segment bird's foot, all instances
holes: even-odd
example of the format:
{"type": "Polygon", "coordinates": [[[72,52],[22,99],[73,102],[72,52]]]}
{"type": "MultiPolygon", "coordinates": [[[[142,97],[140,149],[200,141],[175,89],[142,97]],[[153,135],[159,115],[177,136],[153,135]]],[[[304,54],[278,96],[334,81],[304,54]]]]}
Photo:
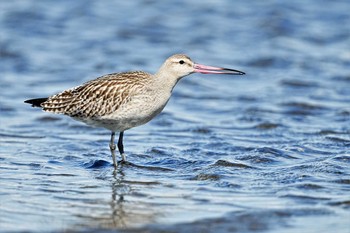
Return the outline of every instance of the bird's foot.
{"type": "Polygon", "coordinates": [[[116,163],[119,165],[130,165],[128,166],[132,165],[130,166],[134,165],[134,164],[125,160],[121,160],[116,163]]]}

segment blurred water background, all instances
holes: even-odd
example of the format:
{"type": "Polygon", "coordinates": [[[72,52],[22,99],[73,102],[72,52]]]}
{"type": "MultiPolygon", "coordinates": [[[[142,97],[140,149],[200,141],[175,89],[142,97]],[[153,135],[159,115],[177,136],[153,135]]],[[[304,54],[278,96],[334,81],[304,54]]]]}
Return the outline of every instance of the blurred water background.
{"type": "Polygon", "coordinates": [[[245,1],[213,0],[191,1],[162,1],[144,0],[126,1],[60,0],[0,0],[0,232],[78,232],[82,231],[163,232],[350,232],[350,0],[245,1]],[[23,103],[25,99],[49,96],[104,74],[132,70],[156,71],[167,57],[175,53],[185,53],[198,63],[228,67],[245,71],[245,76],[192,75],[183,79],[176,87],[171,100],[161,115],[146,125],[125,132],[124,143],[129,161],[141,166],[121,166],[114,173],[108,145],[110,134],[106,129],[91,128],[64,116],[48,114],[23,103]]]}

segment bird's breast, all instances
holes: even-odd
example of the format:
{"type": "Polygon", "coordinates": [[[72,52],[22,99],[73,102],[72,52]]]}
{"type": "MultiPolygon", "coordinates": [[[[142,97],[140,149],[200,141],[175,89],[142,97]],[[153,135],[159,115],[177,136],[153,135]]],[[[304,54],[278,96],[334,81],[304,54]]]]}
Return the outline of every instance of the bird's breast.
{"type": "Polygon", "coordinates": [[[118,125],[119,129],[123,128],[124,130],[144,124],[150,121],[162,111],[166,105],[169,99],[171,94],[170,92],[152,91],[150,90],[131,97],[129,101],[121,105],[116,111],[109,114],[101,117],[101,120],[116,122],[114,123],[118,125]]]}

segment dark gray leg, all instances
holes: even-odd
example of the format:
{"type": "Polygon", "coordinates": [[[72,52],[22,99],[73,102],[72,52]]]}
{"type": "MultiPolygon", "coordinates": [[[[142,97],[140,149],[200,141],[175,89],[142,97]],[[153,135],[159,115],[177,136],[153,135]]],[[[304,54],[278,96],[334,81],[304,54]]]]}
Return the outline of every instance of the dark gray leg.
{"type": "Polygon", "coordinates": [[[126,162],[126,156],[124,152],[123,142],[123,138],[124,132],[122,132],[124,131],[120,132],[119,136],[118,145],[118,149],[122,158],[122,162],[126,162]]]}

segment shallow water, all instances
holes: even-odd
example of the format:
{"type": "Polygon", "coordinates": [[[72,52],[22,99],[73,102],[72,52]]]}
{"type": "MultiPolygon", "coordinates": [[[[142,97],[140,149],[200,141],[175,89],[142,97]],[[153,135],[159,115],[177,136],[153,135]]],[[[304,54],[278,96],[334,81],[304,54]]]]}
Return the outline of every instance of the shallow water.
{"type": "Polygon", "coordinates": [[[350,29],[350,1],[258,1],[240,2],[209,0],[193,3],[186,1],[160,2],[152,1],[55,1],[13,0],[0,2],[0,175],[0,231],[57,232],[118,230],[129,232],[350,232],[350,29]],[[219,76],[195,74],[182,80],[174,90],[173,96],[162,114],[146,125],[125,132],[124,145],[131,165],[121,166],[114,172],[108,146],[110,134],[107,130],[88,127],[67,117],[44,113],[23,103],[24,99],[48,96],[104,74],[135,69],[154,72],[169,55],[180,52],[188,54],[195,62],[234,68],[247,72],[246,76],[219,76]]]}

